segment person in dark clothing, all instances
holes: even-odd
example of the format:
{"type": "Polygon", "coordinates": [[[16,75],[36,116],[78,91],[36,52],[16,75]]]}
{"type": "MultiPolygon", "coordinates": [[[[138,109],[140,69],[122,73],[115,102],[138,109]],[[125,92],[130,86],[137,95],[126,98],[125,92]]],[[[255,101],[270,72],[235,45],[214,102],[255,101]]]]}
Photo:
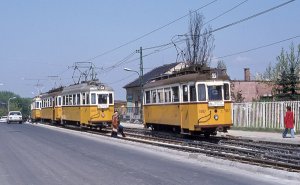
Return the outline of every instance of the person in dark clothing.
{"type": "Polygon", "coordinates": [[[125,137],[126,137],[126,136],[123,131],[124,129],[122,125],[120,124],[118,112],[116,111],[115,111],[112,118],[112,130],[111,137],[117,137],[118,132],[121,133],[122,136],[125,137]]]}

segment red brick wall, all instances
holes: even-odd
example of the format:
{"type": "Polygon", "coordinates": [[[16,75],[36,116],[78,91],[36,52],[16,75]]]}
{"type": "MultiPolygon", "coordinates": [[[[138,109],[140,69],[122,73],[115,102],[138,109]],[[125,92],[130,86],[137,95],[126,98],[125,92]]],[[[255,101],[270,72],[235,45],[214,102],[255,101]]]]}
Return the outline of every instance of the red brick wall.
{"type": "Polygon", "coordinates": [[[244,102],[251,102],[251,101],[259,99],[260,96],[268,96],[272,94],[272,86],[267,84],[263,82],[257,81],[232,81],[232,90],[235,95],[240,91],[242,95],[245,99],[244,98],[244,102]]]}

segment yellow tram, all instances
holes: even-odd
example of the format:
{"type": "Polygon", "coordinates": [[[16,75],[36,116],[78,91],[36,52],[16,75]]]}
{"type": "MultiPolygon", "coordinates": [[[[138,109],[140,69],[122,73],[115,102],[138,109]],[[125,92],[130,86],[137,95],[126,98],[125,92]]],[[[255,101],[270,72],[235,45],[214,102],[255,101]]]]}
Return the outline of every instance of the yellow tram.
{"type": "Polygon", "coordinates": [[[39,96],[35,96],[37,97],[34,97],[31,103],[31,121],[33,122],[40,121],[41,117],[41,97],[39,96]]]}
{"type": "Polygon", "coordinates": [[[51,90],[41,95],[42,104],[41,113],[41,121],[44,122],[56,123],[60,123],[62,114],[62,100],[61,93],[63,89],[63,87],[59,87],[51,90]]]}
{"type": "Polygon", "coordinates": [[[230,91],[230,83],[228,75],[222,70],[209,68],[209,69],[194,71],[185,71],[170,75],[157,78],[148,83],[144,87],[144,123],[146,127],[150,127],[155,130],[170,130],[178,132],[182,134],[195,135],[203,134],[207,137],[212,134],[215,135],[219,131],[226,132],[232,125],[232,109],[230,91]]]}
{"type": "Polygon", "coordinates": [[[100,128],[112,125],[111,124],[111,121],[114,110],[114,93],[113,89],[108,86],[97,81],[87,81],[79,84],[75,84],[64,88],[61,94],[62,98],[62,124],[72,124],[77,125],[82,127],[95,128],[100,128]]]}

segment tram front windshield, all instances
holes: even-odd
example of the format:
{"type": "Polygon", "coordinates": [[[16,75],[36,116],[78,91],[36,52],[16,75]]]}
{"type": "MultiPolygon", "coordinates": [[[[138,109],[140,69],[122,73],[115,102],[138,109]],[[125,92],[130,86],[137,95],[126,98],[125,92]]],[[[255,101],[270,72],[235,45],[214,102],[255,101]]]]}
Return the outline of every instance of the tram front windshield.
{"type": "Polygon", "coordinates": [[[210,101],[218,101],[223,100],[222,95],[222,87],[221,85],[217,85],[215,86],[208,86],[208,97],[210,101]]]}
{"type": "Polygon", "coordinates": [[[108,104],[108,94],[98,94],[98,104],[108,104]]]}

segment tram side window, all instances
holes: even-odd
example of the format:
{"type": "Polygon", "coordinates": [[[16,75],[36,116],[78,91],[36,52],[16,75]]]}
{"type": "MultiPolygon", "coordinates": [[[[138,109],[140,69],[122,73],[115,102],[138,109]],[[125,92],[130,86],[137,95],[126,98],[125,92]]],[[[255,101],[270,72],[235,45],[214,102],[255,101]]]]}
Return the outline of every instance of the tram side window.
{"type": "Polygon", "coordinates": [[[163,97],[164,93],[163,95],[163,89],[159,89],[157,90],[158,98],[158,103],[163,103],[164,101],[164,95],[163,97]]]}
{"type": "Polygon", "coordinates": [[[98,94],[98,104],[107,104],[108,102],[107,97],[109,96],[106,94],[98,94]]]}
{"type": "Polygon", "coordinates": [[[66,105],[65,102],[65,98],[67,97],[63,96],[63,100],[62,104],[65,105],[66,105]]]}
{"type": "Polygon", "coordinates": [[[80,105],[80,101],[81,97],[80,99],[80,94],[77,94],[77,105],[80,105]]]}
{"type": "Polygon", "coordinates": [[[73,96],[71,95],[69,95],[69,105],[73,105],[73,96]]]}
{"type": "Polygon", "coordinates": [[[171,102],[171,89],[169,88],[165,88],[164,91],[164,99],[166,103],[171,102]]]}
{"type": "Polygon", "coordinates": [[[85,105],[86,103],[86,98],[85,93],[82,93],[82,104],[85,105]]]}
{"type": "Polygon", "coordinates": [[[76,98],[77,100],[76,95],[76,94],[73,94],[73,105],[77,105],[76,98]]]}
{"type": "Polygon", "coordinates": [[[69,95],[67,95],[66,98],[66,105],[69,105],[69,95]]]}
{"type": "Polygon", "coordinates": [[[146,104],[150,103],[150,91],[147,91],[145,92],[146,104]]]}
{"type": "Polygon", "coordinates": [[[205,84],[198,84],[198,101],[206,101],[206,91],[205,84]]]}
{"type": "Polygon", "coordinates": [[[228,82],[227,84],[226,82],[224,85],[224,100],[230,100],[229,86],[228,82]]]}
{"type": "Polygon", "coordinates": [[[183,101],[186,102],[188,101],[188,89],[187,85],[183,85],[182,87],[183,101]]]}
{"type": "Polygon", "coordinates": [[[190,97],[190,101],[196,101],[196,90],[195,85],[190,85],[189,87],[190,97]]]}
{"type": "Polygon", "coordinates": [[[61,101],[62,97],[58,97],[58,105],[61,106],[61,101]]]}
{"type": "Polygon", "coordinates": [[[111,93],[109,93],[109,104],[113,104],[114,100],[113,102],[113,94],[111,93]]]}
{"type": "Polygon", "coordinates": [[[179,87],[177,86],[173,87],[172,88],[172,102],[179,102],[179,87]]]}
{"type": "Polygon", "coordinates": [[[156,90],[152,90],[151,92],[152,96],[152,103],[156,103],[156,90]]]}
{"type": "Polygon", "coordinates": [[[88,92],[86,95],[86,104],[90,104],[90,97],[88,92]]]}
{"type": "MultiPolygon", "coordinates": [[[[95,93],[91,93],[91,104],[96,104],[96,94],[95,93]]],[[[99,101],[99,94],[98,96],[98,103],[99,101]]]]}

